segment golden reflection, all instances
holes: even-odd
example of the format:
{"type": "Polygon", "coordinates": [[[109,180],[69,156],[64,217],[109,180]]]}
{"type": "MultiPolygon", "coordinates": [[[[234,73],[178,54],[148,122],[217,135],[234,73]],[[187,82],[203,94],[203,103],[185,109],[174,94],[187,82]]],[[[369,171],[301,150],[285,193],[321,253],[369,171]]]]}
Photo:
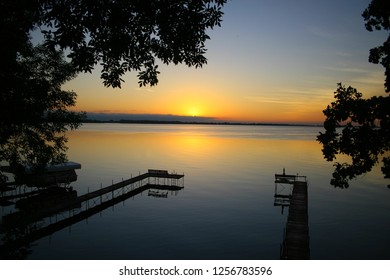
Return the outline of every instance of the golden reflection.
{"type": "Polygon", "coordinates": [[[306,162],[324,162],[320,147],[316,141],[267,139],[261,138],[217,137],[195,132],[188,132],[172,131],[163,133],[151,132],[128,132],[124,131],[106,132],[82,131],[71,132],[69,144],[69,156],[72,160],[83,161],[84,166],[91,164],[100,164],[109,166],[124,165],[127,170],[139,171],[147,168],[178,169],[184,172],[193,172],[192,168],[201,169],[205,176],[218,176],[212,174],[218,174],[222,177],[226,174],[231,176],[245,165],[250,169],[267,170],[272,174],[284,167],[293,172],[301,169],[299,164],[306,162]]]}
{"type": "Polygon", "coordinates": [[[309,153],[319,150],[320,146],[316,141],[297,140],[268,139],[229,137],[215,137],[195,132],[172,132],[166,133],[118,132],[100,132],[79,130],[68,133],[70,140],[69,145],[72,153],[76,154],[81,153],[87,153],[103,155],[129,155],[132,153],[146,152],[156,154],[171,152],[180,151],[188,151],[194,154],[205,155],[231,155],[244,154],[253,155],[253,153],[268,154],[273,157],[300,157],[303,152],[309,153]]]}

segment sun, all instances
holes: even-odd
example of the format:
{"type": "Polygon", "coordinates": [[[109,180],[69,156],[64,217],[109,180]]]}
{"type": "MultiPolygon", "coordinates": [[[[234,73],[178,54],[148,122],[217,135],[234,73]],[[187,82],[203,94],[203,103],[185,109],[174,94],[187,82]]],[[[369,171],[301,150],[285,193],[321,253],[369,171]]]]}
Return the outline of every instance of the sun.
{"type": "Polygon", "coordinates": [[[188,110],[188,114],[189,116],[196,117],[200,115],[200,112],[198,108],[196,107],[190,107],[188,110]]]}

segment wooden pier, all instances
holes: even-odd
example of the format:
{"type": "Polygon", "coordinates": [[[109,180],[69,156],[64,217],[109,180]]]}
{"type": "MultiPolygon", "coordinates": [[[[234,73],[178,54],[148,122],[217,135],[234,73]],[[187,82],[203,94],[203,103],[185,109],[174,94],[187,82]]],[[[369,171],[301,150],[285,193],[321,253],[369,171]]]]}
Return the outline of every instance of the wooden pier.
{"type": "Polygon", "coordinates": [[[45,207],[37,209],[25,209],[4,216],[1,224],[0,231],[4,233],[20,226],[24,228],[28,225],[41,221],[43,219],[51,221],[44,226],[39,228],[31,226],[34,230],[27,230],[24,235],[10,243],[0,245],[0,250],[4,253],[11,251],[21,245],[27,244],[85,219],[100,212],[105,209],[136,195],[144,191],[153,189],[169,191],[177,191],[184,188],[184,174],[173,174],[163,170],[148,170],[148,172],[92,192],[79,196],[72,197],[49,207],[45,207]],[[67,213],[66,217],[59,213],[67,213]]]}
{"type": "Polygon", "coordinates": [[[281,245],[280,256],[281,259],[310,259],[310,242],[308,220],[308,193],[306,176],[290,175],[286,175],[284,171],[283,174],[275,174],[275,191],[277,188],[277,184],[292,184],[292,192],[288,202],[289,212],[287,222],[284,232],[284,239],[281,245]]]}

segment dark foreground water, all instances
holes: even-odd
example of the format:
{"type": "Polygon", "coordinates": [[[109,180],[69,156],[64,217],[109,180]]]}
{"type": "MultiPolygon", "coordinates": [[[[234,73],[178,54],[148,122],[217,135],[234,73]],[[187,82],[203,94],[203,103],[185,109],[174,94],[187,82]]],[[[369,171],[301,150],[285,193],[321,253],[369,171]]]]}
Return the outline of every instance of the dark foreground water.
{"type": "MultiPolygon", "coordinates": [[[[320,145],[314,140],[320,128],[312,127],[256,126],[166,125],[86,124],[80,130],[70,133],[68,159],[82,164],[81,170],[77,170],[78,180],[70,185],[80,195],[145,172],[149,169],[160,169],[184,174],[184,189],[177,192],[169,192],[167,198],[148,196],[147,191],[107,209],[87,219],[31,243],[23,255],[30,259],[279,259],[279,252],[288,211],[274,206],[274,173],[280,173],[284,167],[287,173],[304,175],[308,178],[310,243],[312,259],[390,259],[390,192],[378,166],[370,173],[351,181],[349,189],[335,189],[329,183],[333,167],[323,159],[320,145]]],[[[3,216],[15,211],[14,205],[0,207],[3,216]]]]}

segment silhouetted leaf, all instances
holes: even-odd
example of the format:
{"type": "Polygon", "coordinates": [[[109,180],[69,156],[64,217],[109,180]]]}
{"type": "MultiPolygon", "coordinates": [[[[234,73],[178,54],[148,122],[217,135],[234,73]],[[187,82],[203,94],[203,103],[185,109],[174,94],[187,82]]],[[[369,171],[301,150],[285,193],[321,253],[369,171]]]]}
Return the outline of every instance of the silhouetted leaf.
{"type": "Polygon", "coordinates": [[[389,127],[390,117],[390,95],[385,97],[373,97],[369,99],[363,99],[362,94],[352,87],[346,87],[339,83],[335,94],[336,101],[331,103],[324,111],[326,118],[324,122],[325,133],[320,132],[316,139],[323,145],[322,151],[326,160],[331,161],[335,160],[338,154],[348,155],[351,159],[351,163],[335,163],[335,170],[331,184],[337,187],[345,188],[348,187],[348,180],[370,171],[374,165],[378,163],[380,157],[384,155],[383,161],[384,165],[382,171],[387,179],[390,175],[390,169],[388,165],[390,157],[389,156],[383,154],[390,151],[390,131],[389,127]]]}

